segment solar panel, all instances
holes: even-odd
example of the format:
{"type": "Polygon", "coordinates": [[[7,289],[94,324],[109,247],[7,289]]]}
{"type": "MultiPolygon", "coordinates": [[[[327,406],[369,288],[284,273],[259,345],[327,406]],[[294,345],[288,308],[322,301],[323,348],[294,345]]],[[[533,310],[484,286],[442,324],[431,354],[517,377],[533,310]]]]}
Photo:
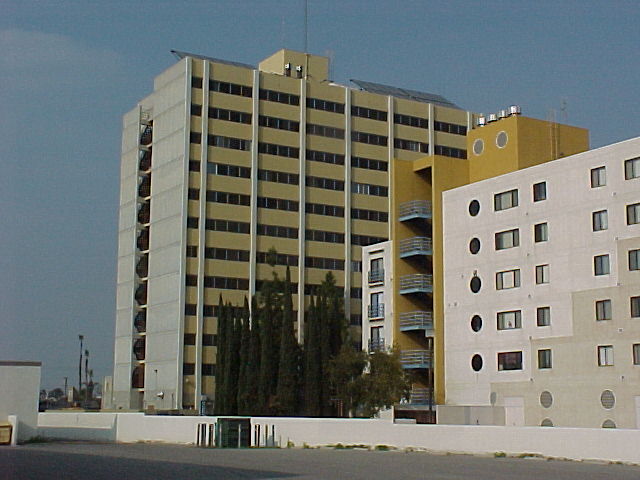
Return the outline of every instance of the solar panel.
{"type": "Polygon", "coordinates": [[[370,92],[418,101],[426,103],[431,103],[451,108],[461,109],[456,104],[439,95],[391,86],[361,80],[351,79],[351,81],[363,90],[370,92]]]}
{"type": "Polygon", "coordinates": [[[252,65],[220,59],[191,53],[174,50],[170,50],[174,55],[180,59],[182,59],[187,56],[198,59],[210,61],[217,63],[235,66],[252,69],[256,68],[252,65]]]}

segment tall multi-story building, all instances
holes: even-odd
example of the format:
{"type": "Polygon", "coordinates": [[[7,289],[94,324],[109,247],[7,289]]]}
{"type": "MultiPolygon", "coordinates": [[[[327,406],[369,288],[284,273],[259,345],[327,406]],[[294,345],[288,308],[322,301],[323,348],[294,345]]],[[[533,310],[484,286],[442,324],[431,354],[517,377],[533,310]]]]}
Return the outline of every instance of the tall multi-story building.
{"type": "MultiPolygon", "coordinates": [[[[588,149],[588,132],[583,129],[520,116],[518,107],[511,108],[479,119],[479,123],[487,126],[470,130],[467,135],[468,159],[446,157],[441,155],[424,156],[411,162],[396,162],[393,172],[392,210],[394,218],[392,236],[392,250],[394,279],[393,294],[393,340],[399,349],[404,368],[411,371],[415,380],[410,403],[395,406],[395,418],[412,418],[420,423],[435,422],[435,404],[445,404],[445,338],[456,340],[444,329],[445,307],[445,264],[443,251],[450,241],[443,239],[443,223],[445,216],[442,206],[442,195],[447,190],[552,160],[588,149]]],[[[457,213],[452,210],[446,214],[448,219],[457,213]]],[[[366,328],[374,328],[370,321],[366,328]]]]}
{"type": "Polygon", "coordinates": [[[504,425],[640,428],[640,137],[447,191],[443,194],[445,258],[444,296],[445,326],[446,404],[453,406],[484,407],[502,410],[504,425]]]}
{"type": "Polygon", "coordinates": [[[361,302],[361,246],[391,239],[393,182],[396,165],[411,165],[414,160],[436,154],[439,162],[463,163],[466,156],[466,134],[475,117],[439,96],[354,80],[355,88],[331,82],[327,58],[283,49],[255,66],[176,52],[180,60],[155,79],[154,91],[123,117],[116,329],[113,390],[114,408],[193,409],[215,394],[216,308],[220,296],[237,305],[256,292],[262,279],[270,278],[272,269],[265,264],[269,249],[276,248],[278,272],[290,265],[296,293],[294,298],[299,340],[308,293],[332,270],[345,295],[345,309],[359,337],[361,302]]]}

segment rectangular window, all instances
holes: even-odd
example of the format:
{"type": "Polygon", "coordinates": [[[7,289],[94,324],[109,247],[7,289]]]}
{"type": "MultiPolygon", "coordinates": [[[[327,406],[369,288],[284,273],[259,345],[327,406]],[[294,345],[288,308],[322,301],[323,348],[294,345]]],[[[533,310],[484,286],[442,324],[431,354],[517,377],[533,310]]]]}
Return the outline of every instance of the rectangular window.
{"type": "Polygon", "coordinates": [[[263,100],[286,104],[291,105],[299,105],[299,96],[294,94],[264,89],[259,89],[259,98],[263,100]]]}
{"type": "Polygon", "coordinates": [[[521,310],[517,310],[513,311],[497,312],[497,329],[499,330],[518,329],[522,327],[521,322],[521,310]]]}
{"type": "Polygon", "coordinates": [[[208,142],[210,146],[239,150],[247,151],[251,150],[251,140],[228,137],[216,135],[208,135],[208,142]]]}
{"type": "Polygon", "coordinates": [[[335,179],[320,177],[310,176],[306,176],[306,186],[309,187],[320,188],[330,190],[340,191],[344,191],[344,181],[335,179]]]}
{"type": "Polygon", "coordinates": [[[259,142],[258,147],[258,152],[260,153],[293,158],[299,158],[299,148],[283,145],[274,144],[259,142]]]}
{"type": "Polygon", "coordinates": [[[196,343],[196,334],[192,333],[185,333],[184,336],[184,345],[195,345],[196,343]]]}
{"type": "Polygon", "coordinates": [[[217,335],[213,334],[203,334],[202,338],[202,342],[203,346],[216,346],[217,344],[217,335]]]}
{"type": "Polygon", "coordinates": [[[366,220],[371,221],[384,222],[384,223],[388,222],[388,213],[386,212],[372,210],[351,208],[351,218],[354,219],[366,220]]]}
{"type": "Polygon", "coordinates": [[[394,140],[394,148],[412,151],[414,152],[429,153],[429,147],[428,143],[421,142],[396,138],[394,140]]]}
{"type": "Polygon", "coordinates": [[[310,150],[306,150],[306,158],[307,160],[339,165],[344,165],[344,155],[326,152],[310,150]]]}
{"type": "Polygon", "coordinates": [[[634,318],[640,318],[640,296],[635,296],[637,297],[631,297],[630,300],[630,305],[631,317],[634,318]]]}
{"type": "Polygon", "coordinates": [[[549,283],[550,278],[549,277],[549,266],[550,265],[547,264],[543,265],[537,265],[536,268],[535,272],[536,280],[536,284],[545,284],[549,283]]]}
{"type": "Polygon", "coordinates": [[[545,221],[545,223],[535,224],[534,227],[534,240],[536,243],[548,241],[548,225],[545,221]]]}
{"type": "Polygon", "coordinates": [[[263,181],[295,185],[299,185],[299,175],[295,173],[282,172],[278,171],[260,169],[258,172],[258,179],[263,181]]]}
{"type": "Polygon", "coordinates": [[[533,201],[536,202],[544,200],[546,200],[547,196],[546,182],[540,182],[533,185],[533,201]]]}
{"type": "Polygon", "coordinates": [[[445,146],[436,144],[434,150],[434,154],[439,155],[446,156],[454,158],[467,159],[467,151],[464,149],[460,149],[458,148],[445,146]]]}
{"type": "Polygon", "coordinates": [[[251,113],[242,112],[223,109],[213,107],[209,107],[209,111],[208,114],[209,118],[223,120],[238,123],[251,124],[252,118],[251,113]]]}
{"type": "Polygon", "coordinates": [[[519,246],[519,229],[515,229],[506,231],[495,233],[495,249],[499,250],[511,248],[519,246]]]}
{"type": "Polygon", "coordinates": [[[635,204],[627,205],[626,210],[627,221],[627,225],[640,224],[640,202],[635,204]]]}
{"type": "Polygon", "coordinates": [[[195,364],[193,363],[184,363],[183,366],[183,375],[194,375],[195,373],[195,364]]]}
{"type": "Polygon", "coordinates": [[[536,311],[536,322],[537,326],[549,326],[551,322],[550,313],[550,309],[549,305],[544,307],[538,307],[536,311]]]}
{"type": "Polygon", "coordinates": [[[591,169],[591,188],[595,188],[607,185],[606,184],[606,170],[604,166],[591,169]]]}
{"type": "Polygon", "coordinates": [[[522,370],[522,351],[516,351],[514,352],[506,352],[498,353],[498,371],[517,370],[522,370]]]}
{"type": "Polygon", "coordinates": [[[421,128],[428,129],[428,119],[424,118],[421,118],[413,116],[401,114],[394,114],[394,123],[415,127],[421,128]]]}
{"type": "Polygon", "coordinates": [[[605,345],[603,346],[598,346],[598,366],[614,366],[614,354],[612,345],[605,345]]]}
{"type": "Polygon", "coordinates": [[[355,157],[351,156],[351,166],[355,168],[359,168],[372,170],[383,171],[388,171],[388,166],[386,161],[377,160],[360,157],[355,157]]]}
{"type": "Polygon", "coordinates": [[[636,365],[640,365],[640,344],[633,344],[632,348],[633,358],[633,364],[636,365]]]}
{"type": "Polygon", "coordinates": [[[609,255],[605,254],[603,255],[599,255],[594,257],[594,275],[599,276],[604,275],[608,275],[610,272],[609,255]]]}
{"type": "Polygon", "coordinates": [[[632,271],[640,270],[640,249],[633,249],[628,252],[628,258],[629,270],[632,271]]]}
{"type": "Polygon", "coordinates": [[[640,157],[631,159],[625,161],[625,179],[628,180],[636,178],[640,178],[640,157]]]}
{"type": "Polygon", "coordinates": [[[202,366],[202,375],[205,376],[215,376],[215,364],[211,364],[203,363],[202,366]]]}
{"type": "Polygon", "coordinates": [[[322,125],[310,124],[306,124],[306,133],[309,135],[314,135],[326,137],[331,138],[344,139],[345,134],[344,129],[322,125]]]}
{"type": "Polygon", "coordinates": [[[320,204],[310,203],[305,203],[305,212],[309,214],[323,215],[327,216],[344,217],[344,207],[335,205],[320,204]]]}
{"type": "Polygon", "coordinates": [[[322,110],[342,114],[344,113],[344,104],[315,98],[307,98],[306,102],[308,108],[322,110]]]}
{"type": "Polygon", "coordinates": [[[229,176],[233,177],[244,178],[251,178],[251,168],[219,163],[207,162],[206,170],[208,174],[215,175],[229,176]]]}
{"type": "Polygon", "coordinates": [[[494,210],[499,211],[511,208],[518,206],[518,189],[514,189],[509,191],[500,193],[494,195],[494,210]]]}
{"type": "Polygon", "coordinates": [[[311,241],[323,242],[332,243],[344,243],[345,237],[344,233],[328,231],[315,230],[307,229],[305,232],[305,236],[306,240],[311,241]]]}
{"type": "Polygon", "coordinates": [[[466,135],[467,131],[467,127],[463,125],[453,124],[445,122],[435,121],[434,124],[434,130],[449,133],[460,135],[466,135]]]}
{"type": "Polygon", "coordinates": [[[387,146],[388,139],[386,136],[378,135],[371,133],[352,131],[351,138],[352,141],[374,145],[387,146]]]}
{"type": "Polygon", "coordinates": [[[552,368],[552,358],[550,349],[539,349],[538,352],[538,369],[547,369],[552,368]]]}
{"type": "Polygon", "coordinates": [[[247,97],[252,97],[252,87],[236,84],[214,80],[209,80],[209,89],[212,91],[228,94],[237,95],[247,97]]]}
{"type": "Polygon", "coordinates": [[[520,287],[520,269],[513,269],[515,270],[504,271],[496,273],[496,290],[510,289],[520,287]]]}
{"type": "Polygon", "coordinates": [[[354,116],[376,120],[383,121],[387,122],[387,112],[370,108],[357,106],[351,106],[351,114],[354,116]]]}
{"type": "Polygon", "coordinates": [[[259,125],[265,127],[270,128],[290,131],[297,132],[299,131],[299,122],[291,120],[280,118],[261,115],[259,117],[259,125]]]}
{"type": "Polygon", "coordinates": [[[608,229],[608,214],[607,210],[602,210],[598,211],[592,213],[592,229],[595,233],[595,231],[602,231],[608,229]]]}
{"type": "Polygon", "coordinates": [[[603,300],[599,300],[595,302],[596,320],[599,321],[611,320],[612,316],[612,303],[610,299],[605,299],[603,300]]]}
{"type": "Polygon", "coordinates": [[[368,318],[380,318],[384,317],[384,299],[382,291],[377,293],[372,293],[370,296],[370,304],[368,308],[368,318]]]}
{"type": "Polygon", "coordinates": [[[351,189],[352,193],[357,194],[370,195],[375,196],[388,197],[388,187],[384,186],[377,185],[364,183],[351,182],[351,189]]]}

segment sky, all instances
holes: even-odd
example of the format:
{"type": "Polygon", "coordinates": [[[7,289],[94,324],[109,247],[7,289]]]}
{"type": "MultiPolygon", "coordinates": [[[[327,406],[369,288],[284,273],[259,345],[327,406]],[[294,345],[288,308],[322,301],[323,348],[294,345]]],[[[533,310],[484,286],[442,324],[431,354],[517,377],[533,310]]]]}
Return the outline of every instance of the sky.
{"type": "MultiPolygon", "coordinates": [[[[78,333],[84,335],[95,380],[112,373],[115,308],[119,166],[122,115],[152,91],[153,78],[177,61],[169,52],[174,49],[255,65],[281,48],[304,50],[304,0],[119,1],[3,0],[0,4],[0,273],[0,360],[42,360],[42,387],[48,389],[64,385],[64,377],[76,385],[79,351],[78,333]]],[[[508,1],[308,0],[308,52],[332,57],[333,80],[345,84],[353,78],[440,94],[463,108],[486,114],[518,103],[526,116],[558,120],[590,129],[592,149],[640,135],[640,61],[640,2],[618,0],[508,1]]]]}

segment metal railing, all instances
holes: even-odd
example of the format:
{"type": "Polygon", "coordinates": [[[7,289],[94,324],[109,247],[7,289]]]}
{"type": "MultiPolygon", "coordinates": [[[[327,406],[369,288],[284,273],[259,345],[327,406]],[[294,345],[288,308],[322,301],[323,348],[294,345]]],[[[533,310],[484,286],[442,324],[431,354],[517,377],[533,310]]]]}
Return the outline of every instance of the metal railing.
{"type": "Polygon", "coordinates": [[[427,200],[412,200],[407,202],[401,203],[399,207],[399,217],[412,216],[414,215],[419,216],[427,216],[431,215],[431,203],[427,200]]]}
{"type": "Polygon", "coordinates": [[[432,352],[428,350],[403,350],[400,355],[400,359],[401,363],[404,368],[421,368],[430,367],[432,358],[432,352]]]}
{"type": "Polygon", "coordinates": [[[384,281],[384,269],[375,269],[377,270],[372,270],[368,272],[368,280],[369,284],[378,283],[383,283],[384,281]]]}
{"type": "Polygon", "coordinates": [[[384,317],[385,314],[384,303],[381,303],[377,304],[373,304],[368,306],[368,318],[371,319],[376,318],[380,318],[384,317]]]}
{"type": "Polygon", "coordinates": [[[410,397],[409,402],[410,404],[427,405],[430,403],[430,396],[428,388],[413,388],[410,393],[410,397]]]}
{"type": "Polygon", "coordinates": [[[431,251],[432,247],[432,242],[431,238],[418,236],[404,239],[399,242],[399,249],[400,255],[416,251],[426,252],[427,251],[431,251]]]}
{"type": "Polygon", "coordinates": [[[380,351],[384,351],[385,349],[385,342],[384,338],[380,338],[376,339],[369,339],[368,346],[368,350],[369,352],[380,351]]]}
{"type": "Polygon", "coordinates": [[[433,317],[432,312],[424,311],[413,311],[409,312],[404,312],[399,315],[399,325],[401,329],[405,328],[409,329],[413,328],[415,329],[419,329],[423,328],[429,330],[433,329],[433,317]]]}
{"type": "Polygon", "coordinates": [[[432,274],[408,274],[400,277],[400,291],[407,290],[422,290],[427,291],[431,289],[432,285],[432,274]]]}

